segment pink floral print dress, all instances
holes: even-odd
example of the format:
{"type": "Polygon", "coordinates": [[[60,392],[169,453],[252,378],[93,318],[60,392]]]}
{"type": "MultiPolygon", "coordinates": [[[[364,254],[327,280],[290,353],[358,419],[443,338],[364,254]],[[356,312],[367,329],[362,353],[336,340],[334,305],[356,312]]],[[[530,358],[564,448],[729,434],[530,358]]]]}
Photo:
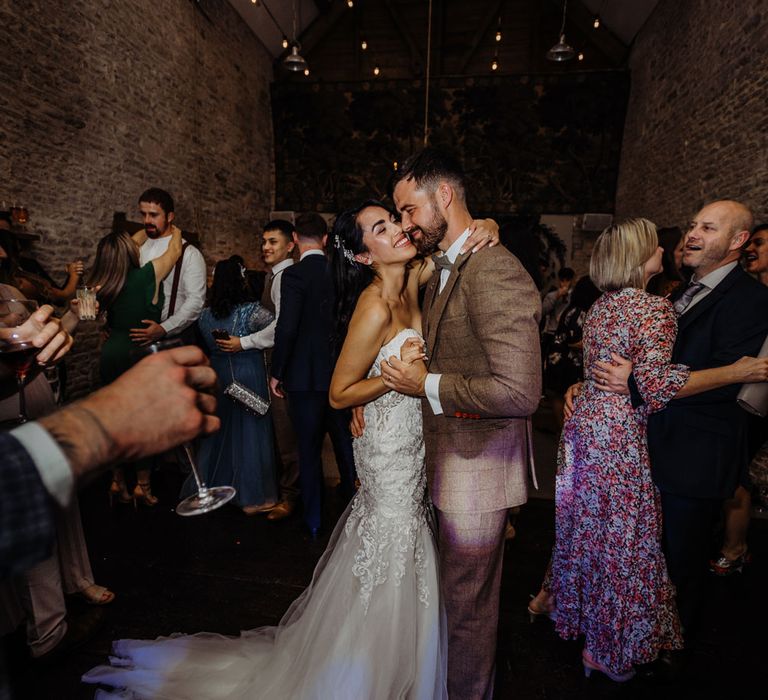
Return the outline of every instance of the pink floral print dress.
{"type": "Polygon", "coordinates": [[[564,427],[559,448],[556,484],[556,538],[549,581],[544,583],[556,603],[556,631],[564,638],[585,637],[585,648],[592,658],[615,673],[627,672],[636,664],[652,662],[661,649],[678,649],[682,644],[673,587],[669,579],[661,546],[661,513],[658,493],[651,477],[646,436],[647,414],[663,409],[688,379],[690,372],[686,366],[669,364],[678,324],[670,302],[633,287],[604,293],[588,312],[584,327],[584,361],[585,381],[581,395],[576,400],[573,414],[564,427]],[[611,351],[632,360],[634,377],[645,405],[633,409],[630,397],[598,390],[591,378],[595,360],[610,360],[611,351]]]}

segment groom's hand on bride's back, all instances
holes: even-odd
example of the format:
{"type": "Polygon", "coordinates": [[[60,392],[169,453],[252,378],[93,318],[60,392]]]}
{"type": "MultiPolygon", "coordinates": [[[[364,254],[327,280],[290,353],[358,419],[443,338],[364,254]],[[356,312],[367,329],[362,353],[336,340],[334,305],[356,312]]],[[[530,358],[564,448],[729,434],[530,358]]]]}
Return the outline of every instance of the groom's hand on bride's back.
{"type": "Polygon", "coordinates": [[[358,438],[362,436],[365,428],[364,410],[365,406],[356,406],[351,409],[351,419],[349,427],[351,433],[354,438],[358,438]]]}

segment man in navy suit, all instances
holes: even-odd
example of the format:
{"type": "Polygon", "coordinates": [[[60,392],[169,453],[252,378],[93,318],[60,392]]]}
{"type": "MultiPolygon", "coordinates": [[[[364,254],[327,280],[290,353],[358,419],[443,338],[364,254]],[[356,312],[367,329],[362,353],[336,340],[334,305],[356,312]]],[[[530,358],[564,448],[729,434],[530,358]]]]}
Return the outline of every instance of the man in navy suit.
{"type": "Polygon", "coordinates": [[[281,397],[287,394],[289,413],[296,433],[299,457],[300,487],[305,523],[312,533],[316,534],[320,527],[323,490],[322,447],[326,431],[330,434],[340,475],[342,496],[346,499],[354,494],[355,471],[348,412],[331,409],[328,400],[328,391],[335,361],[331,351],[333,287],[323,250],[327,239],[327,227],[322,217],[314,213],[306,213],[297,218],[293,236],[300,253],[300,261],[283,272],[281,283],[281,309],[276,326],[270,385],[274,394],[281,397]]]}
{"type": "MultiPolygon", "coordinates": [[[[741,385],[731,385],[696,395],[671,401],[664,410],[650,416],[648,424],[648,444],[653,478],[661,494],[664,548],[670,578],[676,587],[680,618],[688,638],[697,621],[713,529],[725,499],[732,497],[747,460],[747,414],[735,401],[741,385]]],[[[671,361],[698,370],[727,365],[745,356],[756,356],[768,332],[768,291],[738,265],[742,247],[749,238],[753,215],[745,205],[731,200],[721,200],[705,205],[694,218],[684,240],[683,264],[694,271],[690,284],[680,286],[672,300],[679,315],[678,333],[671,361]]],[[[627,377],[623,367],[604,368],[606,382],[612,390],[627,393],[627,377]]],[[[629,388],[635,407],[643,402],[630,374],[629,388]]]]}

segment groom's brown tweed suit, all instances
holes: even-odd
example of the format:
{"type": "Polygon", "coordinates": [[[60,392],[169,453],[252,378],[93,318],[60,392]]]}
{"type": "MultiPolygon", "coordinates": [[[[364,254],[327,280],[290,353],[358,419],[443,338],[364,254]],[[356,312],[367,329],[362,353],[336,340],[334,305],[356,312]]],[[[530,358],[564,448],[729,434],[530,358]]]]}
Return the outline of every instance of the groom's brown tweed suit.
{"type": "Polygon", "coordinates": [[[431,497],[438,511],[442,587],[448,619],[449,650],[448,689],[452,700],[491,698],[496,644],[501,570],[507,509],[527,500],[527,473],[532,449],[528,418],[538,406],[541,388],[538,328],[541,301],[533,282],[517,259],[501,246],[458,257],[443,291],[439,292],[439,271],[430,281],[425,296],[423,322],[431,373],[441,373],[439,392],[443,414],[435,416],[426,398],[423,403],[427,469],[431,497]]]}

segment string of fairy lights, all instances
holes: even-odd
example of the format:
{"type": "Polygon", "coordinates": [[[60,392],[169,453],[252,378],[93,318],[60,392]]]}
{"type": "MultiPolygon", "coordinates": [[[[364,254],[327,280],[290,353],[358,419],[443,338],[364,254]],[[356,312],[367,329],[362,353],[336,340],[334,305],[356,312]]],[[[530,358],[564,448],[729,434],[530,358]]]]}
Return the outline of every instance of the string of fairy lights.
{"type": "MultiPolygon", "coordinates": [[[[288,35],[279,24],[269,7],[266,0],[251,0],[252,4],[265,10],[271,20],[282,36],[281,44],[283,49],[291,51],[283,60],[283,67],[292,72],[302,72],[306,76],[310,76],[310,70],[305,58],[300,54],[301,46],[297,37],[297,17],[300,0],[293,0],[293,38],[289,39],[288,35]]],[[[575,57],[580,61],[584,61],[585,55],[583,51],[576,52],[565,40],[565,25],[567,10],[567,0],[564,0],[562,23],[559,42],[548,51],[546,56],[550,61],[561,62],[568,61],[575,57]]],[[[369,41],[364,32],[359,37],[359,48],[367,56],[371,56],[365,62],[366,72],[370,71],[375,78],[381,77],[383,72],[369,41]]],[[[503,16],[499,14],[493,38],[493,46],[490,70],[495,73],[501,69],[500,52],[503,36],[503,16]]],[[[602,1],[599,11],[592,18],[592,28],[597,31],[602,25],[602,11],[607,0],[602,1]]],[[[362,25],[361,6],[355,4],[355,0],[343,0],[349,9],[357,12],[358,27],[362,25]]],[[[428,36],[432,35],[430,26],[428,36]]]]}
{"type": "MultiPolygon", "coordinates": [[[[372,50],[364,32],[363,33],[360,38],[360,49],[372,57],[367,61],[370,65],[366,67],[366,70],[370,70],[374,77],[380,77],[382,73],[380,66],[376,60],[372,50]]],[[[347,6],[351,9],[355,8],[354,0],[346,0],[347,6]]],[[[361,12],[361,8],[358,7],[358,26],[362,26],[361,12]]]]}

